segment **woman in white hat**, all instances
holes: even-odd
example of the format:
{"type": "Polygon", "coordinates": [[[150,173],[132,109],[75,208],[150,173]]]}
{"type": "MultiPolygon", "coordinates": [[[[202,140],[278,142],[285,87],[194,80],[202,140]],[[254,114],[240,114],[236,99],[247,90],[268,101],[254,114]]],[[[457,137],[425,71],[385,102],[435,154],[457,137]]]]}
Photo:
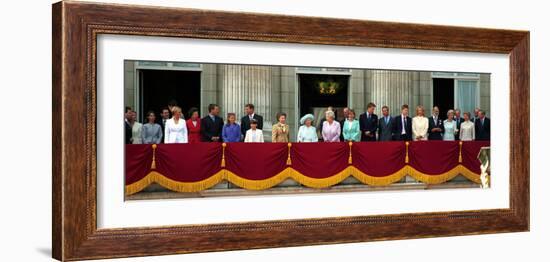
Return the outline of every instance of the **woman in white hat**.
{"type": "Polygon", "coordinates": [[[300,142],[318,142],[318,138],[317,134],[316,129],[312,124],[315,117],[311,114],[305,114],[300,120],[301,125],[298,132],[297,141],[300,142]]]}

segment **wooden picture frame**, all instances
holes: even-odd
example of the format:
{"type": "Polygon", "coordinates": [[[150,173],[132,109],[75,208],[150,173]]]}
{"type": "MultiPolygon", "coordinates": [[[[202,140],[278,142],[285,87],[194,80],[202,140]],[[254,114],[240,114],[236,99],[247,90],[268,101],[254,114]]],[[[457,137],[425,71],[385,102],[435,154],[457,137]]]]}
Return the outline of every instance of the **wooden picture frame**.
{"type": "Polygon", "coordinates": [[[448,236],[527,231],[529,226],[529,32],[491,29],[306,17],[184,9],[75,2],[60,2],[53,5],[53,44],[52,48],[53,78],[52,107],[53,193],[53,257],[60,260],[76,260],[261,248],[448,236]],[[419,213],[288,220],[260,222],[110,229],[98,229],[96,225],[97,190],[96,185],[96,43],[98,34],[109,34],[178,37],[354,46],[494,53],[508,54],[510,58],[510,99],[514,101],[513,114],[523,116],[510,118],[510,208],[468,211],[419,213]]]}

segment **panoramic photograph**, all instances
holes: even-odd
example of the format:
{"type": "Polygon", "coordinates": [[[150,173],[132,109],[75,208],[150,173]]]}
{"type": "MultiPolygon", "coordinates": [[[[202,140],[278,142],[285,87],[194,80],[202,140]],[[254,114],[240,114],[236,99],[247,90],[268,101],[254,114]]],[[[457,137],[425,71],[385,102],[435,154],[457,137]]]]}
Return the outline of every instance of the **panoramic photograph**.
{"type": "Polygon", "coordinates": [[[489,188],[488,166],[490,145],[490,74],[469,72],[400,71],[396,70],[201,63],[178,61],[146,61],[124,60],[124,106],[125,168],[125,200],[134,200],[234,196],[252,196],[272,194],[333,193],[388,190],[428,190],[462,188],[489,188]]]}

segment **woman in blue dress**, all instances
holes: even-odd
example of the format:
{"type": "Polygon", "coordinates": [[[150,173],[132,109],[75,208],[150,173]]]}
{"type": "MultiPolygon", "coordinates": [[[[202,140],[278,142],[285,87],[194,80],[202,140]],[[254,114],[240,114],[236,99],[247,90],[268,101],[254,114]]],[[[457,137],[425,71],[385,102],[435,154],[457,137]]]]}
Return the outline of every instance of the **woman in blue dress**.
{"type": "Polygon", "coordinates": [[[443,123],[444,129],[443,136],[443,140],[446,141],[453,141],[455,140],[455,136],[458,132],[457,125],[456,127],[456,122],[453,117],[454,117],[454,111],[450,109],[447,113],[447,118],[443,123]]]}
{"type": "Polygon", "coordinates": [[[297,142],[318,142],[318,138],[317,134],[316,129],[313,125],[313,121],[314,117],[312,114],[305,114],[300,120],[301,125],[298,131],[297,142]]]}

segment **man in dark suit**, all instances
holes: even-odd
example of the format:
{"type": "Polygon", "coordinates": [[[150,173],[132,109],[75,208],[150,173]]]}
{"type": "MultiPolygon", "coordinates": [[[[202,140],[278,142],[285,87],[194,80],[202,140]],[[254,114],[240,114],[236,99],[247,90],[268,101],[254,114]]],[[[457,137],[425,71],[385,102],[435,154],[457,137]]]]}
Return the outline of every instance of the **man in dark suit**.
{"type": "Polygon", "coordinates": [[[210,104],[208,107],[209,114],[201,119],[201,137],[203,142],[223,142],[221,137],[222,133],[223,125],[223,119],[217,115],[219,115],[219,106],[215,104],[210,104]]]}
{"type": "Polygon", "coordinates": [[[263,130],[263,118],[261,115],[255,114],[255,108],[253,104],[246,104],[245,107],[245,114],[246,115],[241,118],[241,131],[243,139],[243,141],[246,135],[246,131],[250,129],[250,120],[255,119],[257,123],[257,129],[263,130]]]}
{"type": "Polygon", "coordinates": [[[132,111],[131,107],[125,107],[124,121],[125,133],[125,144],[132,144],[132,139],[131,141],[132,135],[132,127],[129,122],[130,114],[131,116],[132,111]]]}
{"type": "Polygon", "coordinates": [[[394,140],[399,141],[408,141],[412,140],[412,119],[408,116],[409,112],[409,108],[406,104],[401,107],[401,114],[398,116],[394,117],[393,130],[393,134],[394,140]]]}
{"type": "Polygon", "coordinates": [[[360,115],[359,121],[361,133],[361,141],[376,141],[376,133],[378,126],[378,118],[376,114],[374,114],[374,109],[375,111],[376,105],[372,102],[367,105],[367,112],[364,113],[360,115]]]}
{"type": "MultiPolygon", "coordinates": [[[[457,127],[457,130],[460,130],[461,125],[464,121],[464,118],[461,117],[461,113],[460,109],[456,108],[455,110],[455,114],[454,119],[456,123],[457,127]]],[[[460,132],[457,132],[457,134],[455,134],[455,140],[459,140],[459,136],[460,132]]]]}
{"type": "Polygon", "coordinates": [[[489,141],[490,139],[490,119],[486,117],[485,112],[486,111],[480,110],[478,116],[479,116],[475,121],[475,140],[480,141],[489,141]]]}
{"type": "MultiPolygon", "coordinates": [[[[167,122],[170,118],[170,112],[168,107],[164,108],[163,108],[160,114],[160,119],[159,117],[158,123],[161,127],[161,130],[164,137],[165,131],[166,120],[167,122]]],[[[161,143],[164,143],[163,139],[161,139],[161,143]]]]}
{"type": "Polygon", "coordinates": [[[389,114],[389,107],[387,106],[383,106],[382,109],[382,114],[383,114],[379,120],[378,127],[378,140],[381,141],[391,141],[393,138],[393,124],[394,120],[393,119],[389,114]]]}
{"type": "Polygon", "coordinates": [[[443,123],[442,119],[439,118],[439,108],[435,105],[432,110],[432,116],[428,119],[429,121],[428,134],[428,140],[441,140],[443,139],[442,135],[443,129],[444,131],[443,123]]]}

